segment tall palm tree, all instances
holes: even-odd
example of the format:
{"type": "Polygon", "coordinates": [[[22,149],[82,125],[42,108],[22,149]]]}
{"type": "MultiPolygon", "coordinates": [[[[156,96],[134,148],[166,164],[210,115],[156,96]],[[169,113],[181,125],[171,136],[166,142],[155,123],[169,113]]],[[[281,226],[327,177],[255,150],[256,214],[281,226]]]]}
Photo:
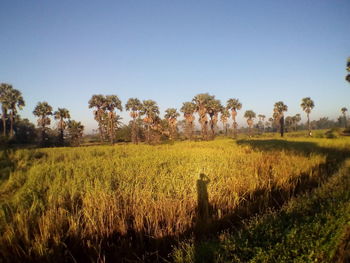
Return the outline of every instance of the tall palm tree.
{"type": "Polygon", "coordinates": [[[230,98],[227,102],[227,109],[232,111],[231,112],[231,113],[233,121],[233,130],[234,138],[236,138],[237,134],[237,129],[238,125],[236,121],[237,111],[241,109],[242,108],[242,104],[239,100],[234,98],[230,98]]]}
{"type": "Polygon", "coordinates": [[[98,95],[93,95],[89,101],[88,104],[89,104],[89,108],[96,108],[93,113],[94,113],[94,118],[98,123],[100,139],[101,142],[103,142],[105,137],[105,132],[106,134],[104,127],[105,127],[103,122],[104,122],[105,111],[104,110],[104,105],[106,100],[104,96],[100,94],[98,95]]]}
{"type": "Polygon", "coordinates": [[[68,134],[69,138],[71,143],[76,146],[80,145],[83,134],[84,127],[80,122],[73,120],[69,120],[67,124],[68,134]]]}
{"type": "Polygon", "coordinates": [[[46,126],[50,125],[51,120],[50,119],[48,116],[52,115],[52,107],[46,102],[39,102],[35,108],[33,112],[34,115],[38,117],[38,126],[41,127],[42,137],[42,143],[46,142],[45,141],[46,133],[46,126]]]}
{"type": "Polygon", "coordinates": [[[151,130],[150,130],[152,125],[156,125],[157,123],[158,116],[159,112],[159,108],[156,102],[152,100],[145,100],[144,99],[142,108],[140,112],[140,115],[146,115],[146,116],[143,120],[146,125],[147,129],[147,134],[146,139],[147,143],[150,143],[151,135],[151,130]]]}
{"type": "Polygon", "coordinates": [[[1,83],[0,86],[0,99],[2,114],[3,133],[3,136],[6,136],[6,120],[8,117],[8,111],[10,107],[10,99],[9,95],[11,91],[12,89],[13,91],[12,85],[5,83],[1,83]]]}
{"type": "Polygon", "coordinates": [[[314,107],[315,106],[313,100],[312,101],[310,97],[307,97],[303,98],[301,103],[300,105],[305,113],[306,111],[308,121],[307,122],[308,124],[309,136],[311,136],[311,130],[309,114],[311,113],[311,111],[314,107]]]}
{"type": "Polygon", "coordinates": [[[165,110],[166,113],[164,117],[167,121],[170,129],[170,134],[169,132],[170,138],[171,139],[173,139],[176,135],[177,117],[181,116],[180,115],[177,111],[177,109],[173,108],[169,108],[165,110]]]}
{"type": "Polygon", "coordinates": [[[8,108],[10,111],[9,117],[10,119],[10,137],[13,137],[14,133],[14,129],[13,128],[14,124],[14,120],[17,113],[17,107],[20,111],[25,105],[25,104],[24,100],[20,91],[16,89],[10,89],[8,93],[8,108]]]}
{"type": "Polygon", "coordinates": [[[274,116],[277,120],[278,118],[279,124],[281,137],[283,137],[284,131],[284,111],[285,113],[288,109],[288,106],[286,105],[281,101],[274,103],[274,116]]]}
{"type": "Polygon", "coordinates": [[[196,105],[192,102],[184,102],[183,105],[180,110],[184,115],[184,116],[186,123],[185,133],[187,138],[191,140],[192,139],[195,116],[193,115],[196,110],[196,105]]]}
{"type": "Polygon", "coordinates": [[[65,119],[70,119],[70,115],[69,111],[65,108],[58,108],[58,110],[54,112],[54,119],[57,120],[58,120],[58,129],[60,133],[59,140],[59,142],[62,146],[64,143],[64,131],[66,128],[66,123],[65,119]]]}
{"type": "Polygon", "coordinates": [[[343,115],[345,129],[347,127],[347,123],[346,112],[349,110],[345,107],[344,107],[340,109],[342,110],[341,111],[343,115]]]}
{"type": "Polygon", "coordinates": [[[247,123],[249,127],[249,136],[251,136],[251,129],[253,125],[253,119],[256,118],[256,114],[255,112],[251,110],[247,110],[244,115],[244,119],[245,118],[247,119],[247,123]]]}
{"type": "Polygon", "coordinates": [[[131,116],[133,120],[132,127],[132,131],[131,138],[133,143],[137,144],[139,140],[139,138],[137,128],[137,124],[136,120],[139,116],[142,109],[142,104],[140,100],[136,98],[130,98],[127,102],[125,106],[127,111],[130,111],[130,116],[131,116]]]}
{"type": "Polygon", "coordinates": [[[220,100],[213,99],[209,101],[207,106],[207,110],[210,117],[210,124],[211,134],[211,138],[214,139],[215,135],[216,126],[218,121],[218,115],[222,110],[223,106],[221,104],[220,100]]]}
{"type": "Polygon", "coordinates": [[[120,100],[117,95],[107,95],[105,98],[105,103],[104,103],[102,108],[107,112],[107,121],[106,125],[107,131],[111,144],[114,144],[115,130],[118,129],[116,119],[117,121],[117,116],[114,110],[117,109],[121,112],[123,110],[121,101],[120,100]]]}
{"type": "Polygon", "coordinates": [[[227,137],[227,123],[228,119],[230,116],[230,114],[227,108],[223,107],[222,106],[220,119],[223,125],[224,132],[227,137]]]}
{"type": "Polygon", "coordinates": [[[191,100],[195,103],[196,107],[196,111],[199,115],[199,120],[201,127],[201,131],[202,137],[205,141],[208,137],[208,120],[207,116],[208,110],[208,104],[210,101],[215,99],[215,96],[210,95],[207,93],[201,93],[203,94],[198,94],[191,100]]]}

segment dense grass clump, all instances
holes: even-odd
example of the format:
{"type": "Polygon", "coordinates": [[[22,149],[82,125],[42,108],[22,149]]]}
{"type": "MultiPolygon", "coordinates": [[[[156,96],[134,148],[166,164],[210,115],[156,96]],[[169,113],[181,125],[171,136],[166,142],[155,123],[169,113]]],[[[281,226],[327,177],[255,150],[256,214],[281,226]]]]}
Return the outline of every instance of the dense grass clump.
{"type": "Polygon", "coordinates": [[[236,142],[230,139],[219,139],[207,142],[179,142],[155,146],[137,145],[93,146],[89,147],[21,150],[5,150],[1,152],[0,170],[1,174],[0,197],[0,254],[2,258],[16,260],[48,261],[101,260],[129,257],[135,253],[167,250],[175,241],[202,231],[215,231],[240,217],[246,217],[272,206],[279,206],[297,193],[318,185],[341,164],[348,155],[349,143],[346,139],[308,139],[297,138],[285,140],[273,139],[241,140],[236,142]]]}

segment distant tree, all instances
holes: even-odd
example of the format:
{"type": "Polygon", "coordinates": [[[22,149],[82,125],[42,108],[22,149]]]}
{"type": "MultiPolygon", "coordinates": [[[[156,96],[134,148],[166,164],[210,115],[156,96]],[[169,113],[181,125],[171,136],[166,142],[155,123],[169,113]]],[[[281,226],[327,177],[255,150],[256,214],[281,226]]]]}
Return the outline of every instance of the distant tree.
{"type": "Polygon", "coordinates": [[[237,135],[237,131],[238,125],[236,121],[237,111],[241,109],[242,107],[241,101],[240,103],[239,100],[234,98],[230,98],[227,102],[227,109],[232,111],[231,112],[231,113],[233,121],[233,131],[234,137],[235,139],[237,135]]]}
{"type": "Polygon", "coordinates": [[[7,96],[8,100],[7,104],[8,106],[8,110],[10,110],[9,119],[10,117],[10,137],[13,137],[14,135],[14,121],[17,114],[17,109],[22,110],[22,109],[25,105],[25,103],[21,93],[19,90],[11,88],[11,89],[8,90],[8,94],[7,96]]]}
{"type": "MultiPolygon", "coordinates": [[[[350,73],[350,58],[348,58],[346,66],[346,68],[348,72],[349,73],[350,73]]],[[[349,83],[350,81],[350,74],[348,74],[346,75],[346,79],[349,83]]]]}
{"type": "Polygon", "coordinates": [[[287,131],[290,131],[292,129],[293,125],[293,117],[289,116],[288,115],[285,119],[285,124],[287,131]]]}
{"type": "Polygon", "coordinates": [[[83,135],[84,127],[80,122],[73,120],[69,120],[68,123],[67,128],[68,132],[68,136],[70,143],[74,146],[78,146],[81,144],[81,140],[83,135]]]}
{"type": "Polygon", "coordinates": [[[65,108],[58,108],[58,110],[54,112],[54,118],[59,121],[57,126],[59,133],[59,141],[60,145],[63,145],[64,143],[64,130],[65,130],[67,125],[65,119],[70,119],[70,115],[68,110],[65,108]]]}
{"type": "Polygon", "coordinates": [[[249,134],[251,137],[252,133],[251,128],[252,128],[253,124],[253,119],[257,117],[256,116],[255,112],[251,110],[247,110],[244,115],[244,119],[245,118],[247,119],[247,123],[249,127],[249,134]]]}
{"type": "Polygon", "coordinates": [[[221,104],[220,100],[212,99],[208,102],[207,106],[207,110],[210,117],[210,121],[211,137],[213,140],[215,137],[216,129],[218,120],[218,116],[220,112],[221,112],[223,107],[221,104]]]}
{"type": "Polygon", "coordinates": [[[36,139],[36,132],[35,125],[32,123],[27,119],[21,119],[17,114],[15,124],[14,122],[15,138],[16,142],[22,144],[34,143],[36,139]]]}
{"type": "Polygon", "coordinates": [[[131,139],[133,143],[137,144],[139,141],[139,137],[137,127],[137,123],[136,119],[140,116],[140,112],[142,109],[142,104],[140,100],[136,98],[130,98],[127,102],[125,106],[127,111],[130,111],[130,116],[131,116],[133,120],[132,122],[131,139]]]}
{"type": "Polygon", "coordinates": [[[261,114],[258,115],[259,120],[258,125],[259,129],[261,129],[264,133],[265,128],[264,125],[264,121],[266,117],[265,115],[261,114]]]}
{"type": "Polygon", "coordinates": [[[292,122],[294,127],[294,131],[298,130],[297,129],[297,126],[300,121],[301,121],[301,118],[300,114],[297,114],[292,117],[292,122]]]}
{"type": "Polygon", "coordinates": [[[228,125],[227,123],[228,119],[230,116],[230,114],[228,110],[227,109],[227,108],[222,107],[221,112],[221,114],[220,119],[223,125],[224,133],[227,137],[227,125],[228,125]]]}
{"type": "Polygon", "coordinates": [[[349,110],[345,107],[344,107],[340,109],[342,110],[341,111],[343,115],[344,122],[345,128],[347,127],[347,123],[346,112],[349,110]]]}
{"type": "Polygon", "coordinates": [[[208,120],[207,116],[208,112],[208,104],[210,101],[215,99],[215,96],[210,95],[207,93],[203,93],[201,94],[197,94],[192,100],[196,106],[196,112],[197,112],[199,116],[199,120],[201,127],[201,134],[203,139],[206,140],[208,139],[208,120]]]}
{"type": "Polygon", "coordinates": [[[288,109],[288,106],[286,105],[281,101],[274,103],[274,114],[275,118],[277,118],[279,122],[280,131],[281,137],[283,137],[284,131],[284,111],[285,113],[288,109]]]}
{"type": "Polygon", "coordinates": [[[169,128],[169,136],[171,140],[175,138],[177,133],[177,119],[180,115],[177,111],[177,109],[173,108],[169,108],[165,110],[166,113],[164,117],[166,120],[168,124],[169,128]]]}
{"type": "Polygon", "coordinates": [[[101,142],[103,142],[106,134],[104,122],[104,116],[106,115],[104,110],[106,101],[105,97],[103,95],[99,94],[100,95],[93,95],[89,101],[88,104],[89,104],[89,108],[96,108],[93,113],[94,113],[94,118],[98,123],[100,139],[101,142]]]}
{"type": "Polygon", "coordinates": [[[180,110],[183,114],[185,119],[186,124],[185,127],[185,134],[187,138],[191,140],[192,139],[194,124],[195,117],[192,115],[195,113],[196,109],[196,105],[192,102],[184,102],[183,105],[180,110]]]}
{"type": "Polygon", "coordinates": [[[46,134],[46,126],[50,125],[51,120],[50,119],[48,116],[52,115],[52,107],[46,102],[39,102],[35,108],[33,112],[34,115],[38,117],[38,126],[41,127],[42,140],[42,144],[46,143],[45,142],[46,134]]]}
{"type": "Polygon", "coordinates": [[[302,103],[300,105],[303,110],[304,111],[306,112],[308,121],[307,122],[308,124],[309,136],[311,136],[311,130],[309,114],[311,113],[311,111],[314,107],[315,106],[313,100],[312,101],[310,97],[306,97],[302,99],[302,103]]]}
{"type": "Polygon", "coordinates": [[[107,131],[110,141],[111,145],[112,144],[114,143],[115,135],[115,131],[118,127],[118,121],[121,117],[115,113],[115,109],[117,109],[121,112],[123,110],[121,101],[120,100],[117,95],[107,95],[105,98],[105,102],[103,106],[103,108],[106,112],[107,116],[106,121],[106,125],[107,131]]]}
{"type": "Polygon", "coordinates": [[[156,102],[152,100],[145,100],[144,99],[142,108],[140,112],[141,115],[146,115],[143,121],[145,124],[147,129],[146,134],[146,139],[147,143],[150,143],[151,141],[151,127],[154,128],[156,128],[158,124],[159,114],[159,108],[156,102]]]}
{"type": "Polygon", "coordinates": [[[10,107],[10,97],[9,95],[12,89],[12,85],[5,83],[0,83],[0,99],[2,114],[2,122],[3,132],[3,136],[6,136],[6,120],[8,117],[8,111],[10,107]]]}

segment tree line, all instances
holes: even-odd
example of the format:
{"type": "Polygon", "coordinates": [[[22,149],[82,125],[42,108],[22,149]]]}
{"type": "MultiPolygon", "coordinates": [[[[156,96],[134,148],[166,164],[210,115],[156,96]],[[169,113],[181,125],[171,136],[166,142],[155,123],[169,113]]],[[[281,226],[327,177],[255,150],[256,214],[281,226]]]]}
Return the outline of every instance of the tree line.
{"type": "MultiPolygon", "coordinates": [[[[191,101],[184,102],[179,111],[173,107],[165,110],[164,119],[160,117],[159,107],[156,102],[150,99],[141,101],[137,98],[129,98],[124,107],[131,117],[129,125],[130,131],[128,131],[131,141],[136,144],[143,140],[149,143],[157,143],[164,137],[174,141],[179,135],[179,122],[182,127],[184,137],[192,141],[194,135],[196,115],[200,126],[200,135],[203,140],[213,140],[218,132],[218,122],[221,121],[223,128],[223,133],[227,136],[229,131],[233,138],[237,138],[238,125],[236,118],[243,105],[237,98],[229,98],[224,106],[214,95],[207,93],[200,93],[193,97],[191,101]],[[184,120],[177,121],[182,113],[184,120]],[[231,117],[232,127],[227,123],[231,117]]],[[[21,119],[18,111],[26,105],[21,92],[6,83],[0,83],[1,125],[2,141],[13,140],[20,142],[26,142],[35,137],[38,132],[28,119],[21,119]]],[[[49,127],[51,123],[51,115],[57,122],[56,145],[65,145],[70,144],[79,145],[83,135],[84,126],[79,121],[71,120],[69,110],[64,108],[59,108],[55,111],[47,102],[38,102],[32,113],[39,119],[37,119],[40,135],[40,145],[48,145],[51,131],[49,127]]],[[[121,116],[115,111],[123,111],[123,105],[117,95],[99,95],[92,96],[88,103],[88,107],[93,109],[94,118],[98,124],[98,132],[100,142],[108,141],[113,144],[116,139],[116,132],[122,128],[121,116]]],[[[254,121],[258,116],[258,122],[255,126],[258,130],[279,131],[282,138],[285,131],[296,131],[298,124],[301,120],[301,114],[284,117],[289,108],[283,101],[279,101],[274,104],[272,116],[265,122],[266,116],[261,114],[257,115],[253,110],[246,110],[243,116],[247,122],[250,137],[254,126],[254,121]]],[[[313,100],[309,97],[304,97],[300,105],[307,117],[307,127],[310,137],[312,127],[327,128],[337,125],[326,118],[310,122],[310,115],[315,105],[313,100]]],[[[338,119],[338,124],[347,127],[347,107],[342,107],[341,111],[342,115],[338,119]]],[[[347,74],[345,78],[350,83],[350,57],[346,65],[347,74]]]]}

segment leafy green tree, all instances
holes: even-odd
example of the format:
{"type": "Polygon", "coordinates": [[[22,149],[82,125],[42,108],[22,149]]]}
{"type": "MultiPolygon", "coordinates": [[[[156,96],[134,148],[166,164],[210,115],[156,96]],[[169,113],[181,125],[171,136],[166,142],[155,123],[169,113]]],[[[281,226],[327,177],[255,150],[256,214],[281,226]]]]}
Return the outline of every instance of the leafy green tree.
{"type": "Polygon", "coordinates": [[[38,121],[37,122],[39,127],[41,127],[42,141],[43,145],[45,143],[46,133],[46,126],[50,125],[51,120],[50,120],[49,116],[52,115],[52,107],[46,102],[39,102],[35,108],[33,112],[34,115],[38,117],[38,121]]]}
{"type": "Polygon", "coordinates": [[[127,102],[125,106],[127,111],[130,111],[130,115],[133,120],[132,122],[131,139],[133,143],[137,144],[139,141],[139,137],[137,127],[137,123],[136,119],[140,116],[140,111],[142,110],[142,106],[143,106],[140,100],[136,98],[130,98],[127,102]]]}
{"type": "Polygon", "coordinates": [[[81,140],[83,136],[84,127],[80,122],[73,120],[69,120],[67,124],[68,137],[71,144],[75,146],[79,146],[81,144],[81,140]]]}
{"type": "Polygon", "coordinates": [[[177,111],[177,109],[173,108],[169,108],[165,110],[166,113],[164,117],[167,121],[169,128],[169,135],[170,139],[174,139],[176,137],[177,129],[177,119],[180,115],[177,111]]]}
{"type": "Polygon", "coordinates": [[[227,127],[228,129],[227,125],[228,125],[227,123],[228,119],[230,116],[230,114],[227,108],[223,107],[222,106],[221,112],[220,119],[223,125],[224,133],[227,137],[227,127]]]}
{"type": "Polygon", "coordinates": [[[13,137],[14,135],[14,121],[17,114],[17,109],[22,110],[22,109],[25,105],[25,103],[21,93],[19,90],[13,88],[8,90],[8,97],[7,95],[8,100],[7,104],[8,106],[8,110],[10,110],[9,119],[10,117],[10,137],[13,137]]]}
{"type": "Polygon", "coordinates": [[[140,114],[141,116],[146,115],[143,121],[145,123],[147,130],[146,135],[146,139],[147,143],[151,143],[151,126],[155,131],[157,128],[159,123],[158,118],[159,120],[159,108],[156,102],[152,100],[144,100],[143,103],[142,110],[141,108],[140,114]]]}
{"type": "Polygon", "coordinates": [[[349,110],[345,107],[344,107],[340,109],[342,110],[341,111],[343,115],[344,122],[345,128],[347,127],[347,123],[346,112],[349,110]]]}
{"type": "Polygon", "coordinates": [[[294,127],[294,131],[298,130],[297,129],[297,126],[298,124],[301,120],[301,115],[299,114],[297,114],[292,117],[292,122],[294,127]]]}
{"type": "Polygon", "coordinates": [[[283,137],[284,131],[284,111],[285,113],[288,109],[288,106],[286,105],[281,101],[274,103],[274,117],[277,121],[278,119],[279,124],[281,137],[283,137]]]}
{"type": "Polygon", "coordinates": [[[311,111],[314,107],[315,106],[313,100],[312,101],[310,97],[307,97],[303,98],[301,103],[300,105],[303,110],[304,111],[306,112],[308,121],[307,122],[308,124],[309,136],[311,136],[311,131],[310,120],[309,116],[311,112],[311,111]]]}
{"type": "Polygon", "coordinates": [[[101,142],[103,142],[105,137],[106,137],[106,132],[104,123],[105,109],[104,111],[106,100],[106,99],[103,95],[99,94],[100,95],[93,95],[89,101],[88,104],[89,104],[89,108],[95,108],[94,112],[94,118],[98,123],[100,139],[101,142]]]}
{"type": "Polygon", "coordinates": [[[180,110],[184,115],[185,120],[186,124],[185,129],[185,134],[187,138],[191,140],[192,138],[194,125],[194,121],[195,119],[194,114],[196,110],[196,105],[192,102],[184,102],[183,105],[180,110]]]}
{"type": "Polygon", "coordinates": [[[65,108],[58,108],[58,110],[54,112],[54,116],[55,120],[58,120],[58,124],[57,127],[60,134],[59,137],[59,141],[60,145],[63,145],[64,143],[64,131],[66,128],[67,124],[65,120],[66,119],[70,119],[70,115],[69,111],[65,108]]]}
{"type": "Polygon", "coordinates": [[[244,119],[245,118],[247,119],[247,123],[249,127],[249,134],[251,137],[252,133],[252,131],[253,121],[254,123],[253,119],[256,118],[256,114],[255,112],[251,110],[247,110],[244,115],[244,119]]]}
{"type": "Polygon", "coordinates": [[[211,138],[214,139],[216,131],[215,133],[215,131],[217,126],[218,118],[219,113],[222,111],[223,107],[221,104],[220,100],[213,99],[209,101],[207,106],[207,110],[210,117],[210,124],[211,134],[211,138]]]}
{"type": "Polygon", "coordinates": [[[242,104],[239,100],[234,98],[230,98],[227,102],[227,109],[231,110],[231,113],[233,121],[233,131],[234,137],[235,139],[237,135],[237,131],[238,125],[236,121],[237,111],[241,109],[242,108],[242,104]]]}
{"type": "Polygon", "coordinates": [[[199,120],[201,127],[201,134],[203,139],[206,140],[208,139],[208,120],[207,116],[208,112],[208,105],[210,101],[215,99],[215,96],[210,95],[207,93],[203,93],[201,94],[197,94],[192,100],[193,102],[196,106],[196,112],[197,112],[199,116],[199,120]]]}
{"type": "Polygon", "coordinates": [[[262,114],[259,114],[258,117],[259,118],[258,127],[260,129],[264,132],[265,128],[264,123],[264,119],[265,121],[266,116],[262,114]]]}

